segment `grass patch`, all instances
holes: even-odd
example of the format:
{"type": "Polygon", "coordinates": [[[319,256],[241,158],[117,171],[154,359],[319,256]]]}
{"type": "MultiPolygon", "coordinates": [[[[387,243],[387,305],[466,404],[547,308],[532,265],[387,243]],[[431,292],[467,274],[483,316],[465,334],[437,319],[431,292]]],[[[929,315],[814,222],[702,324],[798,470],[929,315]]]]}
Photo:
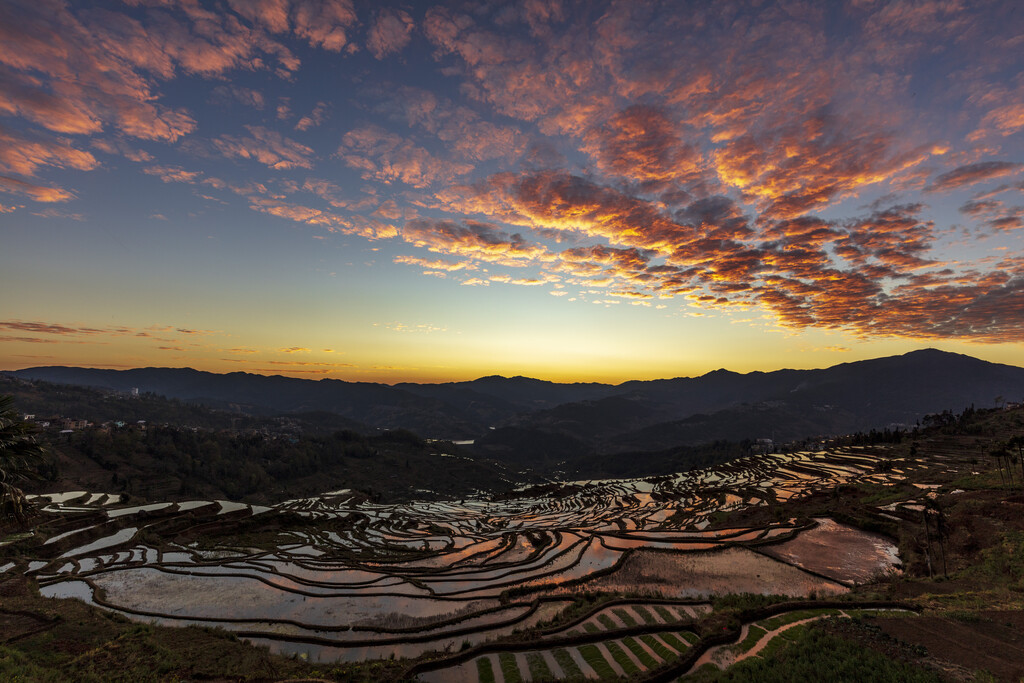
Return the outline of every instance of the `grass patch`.
{"type": "Polygon", "coordinates": [[[803,636],[805,631],[812,625],[808,623],[806,624],[801,624],[788,629],[779,634],[781,638],[794,642],[799,640],[803,636]]]}
{"type": "Polygon", "coordinates": [[[909,490],[904,490],[903,486],[888,487],[877,484],[858,484],[857,487],[861,496],[859,502],[864,505],[883,506],[890,503],[904,500],[913,497],[914,492],[909,490]]]}
{"type": "Polygon", "coordinates": [[[600,679],[618,678],[615,672],[596,646],[592,644],[579,646],[578,650],[584,659],[598,675],[600,679]]]}
{"type": "Polygon", "coordinates": [[[649,647],[666,662],[678,656],[656,638],[653,635],[648,634],[640,636],[640,640],[644,642],[649,647]]]}
{"type": "Polygon", "coordinates": [[[767,659],[773,656],[777,652],[788,646],[793,642],[784,637],[775,637],[768,641],[757,655],[763,659],[767,659]]]}
{"type": "Polygon", "coordinates": [[[627,675],[639,672],[639,668],[635,664],[622,649],[619,645],[617,641],[608,641],[605,644],[609,652],[627,675]]]}
{"type": "Polygon", "coordinates": [[[979,561],[968,570],[966,574],[984,577],[996,583],[1008,584],[1011,589],[1024,590],[1024,531],[1013,530],[1005,533],[994,545],[982,550],[979,561]]]}
{"type": "Polygon", "coordinates": [[[789,596],[777,595],[765,595],[749,593],[738,593],[713,597],[714,612],[718,612],[726,610],[731,610],[739,612],[756,609],[791,600],[789,596]]]}
{"type": "Polygon", "coordinates": [[[613,613],[620,618],[627,627],[637,626],[639,624],[634,617],[624,608],[613,608],[613,613]]]}
{"type": "Polygon", "coordinates": [[[565,677],[570,678],[577,676],[582,676],[583,672],[572,657],[570,653],[565,649],[560,648],[553,651],[552,653],[555,660],[560,666],[565,677]]]}
{"type": "Polygon", "coordinates": [[[554,675],[547,664],[542,654],[538,652],[531,652],[526,654],[526,658],[530,674],[531,680],[541,680],[554,678],[554,675]]]}
{"type": "Polygon", "coordinates": [[[607,630],[613,630],[619,627],[612,620],[609,615],[603,613],[597,616],[597,621],[601,623],[605,628],[607,630]]]}
{"type": "Polygon", "coordinates": [[[591,622],[587,622],[583,624],[584,630],[588,633],[596,633],[600,631],[600,630],[596,625],[591,622]]]}
{"type": "Polygon", "coordinates": [[[953,610],[943,614],[943,616],[949,619],[963,623],[968,624],[980,623],[982,620],[982,616],[975,612],[962,610],[953,610]]]}
{"type": "Polygon", "coordinates": [[[990,490],[1000,490],[1011,491],[1014,487],[1009,486],[1005,481],[1001,480],[997,470],[991,470],[986,472],[982,472],[976,475],[969,474],[955,479],[947,485],[951,488],[958,488],[967,491],[990,490]]]}
{"type": "Polygon", "coordinates": [[[838,614],[840,610],[834,609],[811,609],[807,610],[801,610],[780,614],[756,623],[767,631],[770,631],[790,623],[817,616],[834,615],[838,614]]]}
{"type": "Polygon", "coordinates": [[[638,605],[633,607],[633,609],[640,617],[646,624],[654,624],[658,622],[652,613],[644,606],[638,605]]]}
{"type": "Polygon", "coordinates": [[[846,609],[842,611],[851,618],[862,618],[873,619],[878,617],[895,618],[916,617],[917,613],[906,610],[871,609],[846,609]]]}
{"type": "Polygon", "coordinates": [[[723,671],[701,669],[692,679],[699,683],[708,683],[724,681],[758,681],[762,683],[789,683],[793,681],[856,681],[860,683],[887,683],[893,681],[904,683],[938,683],[942,680],[936,673],[893,660],[859,643],[828,634],[817,628],[808,628],[802,632],[797,640],[785,646],[771,648],[777,638],[764,649],[761,657],[748,658],[723,671]]]}
{"type": "Polygon", "coordinates": [[[504,678],[505,683],[522,683],[522,676],[520,671],[514,654],[506,652],[498,653],[499,664],[504,678]]]}
{"type": "MultiPolygon", "coordinates": [[[[220,680],[248,680],[310,677],[317,668],[303,660],[274,655],[219,629],[195,627],[163,627],[131,622],[119,615],[103,612],[76,600],[49,600],[34,594],[4,596],[2,602],[4,609],[29,611],[48,621],[60,617],[51,629],[20,638],[14,643],[0,648],[0,680],[10,681],[103,683],[107,681],[220,680]]],[[[352,681],[384,680],[398,675],[403,665],[392,662],[340,663],[332,667],[347,674],[352,681]]]]}
{"type": "Polygon", "coordinates": [[[747,636],[741,642],[734,646],[733,646],[737,652],[746,652],[753,648],[756,644],[765,634],[766,630],[756,625],[751,624],[748,628],[747,636]]]}
{"type": "Polygon", "coordinates": [[[659,605],[652,608],[663,618],[666,623],[671,623],[679,620],[678,618],[669,612],[665,607],[659,605]]]}
{"type": "Polygon", "coordinates": [[[495,676],[491,659],[488,657],[481,657],[476,659],[476,663],[478,675],[478,679],[480,683],[495,683],[495,676]]]}
{"type": "Polygon", "coordinates": [[[644,648],[631,637],[627,637],[621,641],[637,658],[646,668],[650,669],[656,667],[658,663],[644,648]]]}
{"type": "Polygon", "coordinates": [[[660,634],[663,641],[678,652],[682,653],[689,649],[689,645],[678,637],[677,634],[669,633],[660,634]]]}

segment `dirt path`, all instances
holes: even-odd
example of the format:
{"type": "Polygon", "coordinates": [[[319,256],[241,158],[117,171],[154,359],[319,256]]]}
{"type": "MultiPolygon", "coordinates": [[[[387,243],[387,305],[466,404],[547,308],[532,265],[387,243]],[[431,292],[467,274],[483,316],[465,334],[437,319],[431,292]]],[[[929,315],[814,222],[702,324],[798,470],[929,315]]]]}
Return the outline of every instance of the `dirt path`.
{"type": "MultiPolygon", "coordinates": [[[[743,660],[756,655],[776,637],[790,629],[811,622],[819,620],[830,615],[819,615],[783,625],[763,634],[757,642],[746,652],[735,652],[738,645],[744,641],[748,635],[751,624],[744,624],[741,629],[740,635],[735,643],[716,646],[709,649],[699,658],[687,673],[686,676],[696,671],[706,664],[711,664],[723,670],[743,660]]],[[[840,612],[840,615],[846,617],[845,613],[840,612]]]]}

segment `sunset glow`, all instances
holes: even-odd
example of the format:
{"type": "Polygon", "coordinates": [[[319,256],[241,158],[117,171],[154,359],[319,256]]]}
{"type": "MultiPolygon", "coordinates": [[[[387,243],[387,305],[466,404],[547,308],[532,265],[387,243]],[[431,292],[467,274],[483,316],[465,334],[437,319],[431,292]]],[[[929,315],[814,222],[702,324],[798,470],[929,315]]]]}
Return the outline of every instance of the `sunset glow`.
{"type": "Polygon", "coordinates": [[[0,369],[61,365],[119,368],[161,366],[382,382],[463,380],[491,374],[606,382],[700,374],[721,367],[741,371],[820,367],[931,346],[1002,363],[1024,364],[1024,79],[1020,54],[1024,15],[1018,2],[852,1],[842,3],[656,2],[363,3],[346,0],[133,0],[100,4],[13,0],[0,4],[0,369]]]}

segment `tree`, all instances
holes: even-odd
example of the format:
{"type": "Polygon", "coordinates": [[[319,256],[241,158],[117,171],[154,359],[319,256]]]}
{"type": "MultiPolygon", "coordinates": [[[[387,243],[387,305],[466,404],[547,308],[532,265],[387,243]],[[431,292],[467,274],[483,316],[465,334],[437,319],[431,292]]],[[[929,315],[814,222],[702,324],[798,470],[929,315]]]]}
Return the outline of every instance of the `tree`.
{"type": "Polygon", "coordinates": [[[1018,458],[1017,458],[1020,468],[1022,481],[1024,481],[1024,435],[1018,435],[1011,438],[1007,443],[1007,448],[1016,448],[1018,458]]]}
{"type": "Polygon", "coordinates": [[[24,493],[14,483],[35,477],[34,466],[40,461],[44,451],[43,447],[35,441],[33,425],[21,419],[13,406],[13,396],[0,396],[0,521],[6,518],[12,517],[21,523],[25,522],[25,511],[27,503],[24,493]]]}
{"type": "MultiPolygon", "coordinates": [[[[937,499],[928,497],[925,502],[925,508],[924,512],[926,521],[926,535],[928,531],[927,518],[930,514],[934,519],[934,525],[935,533],[938,538],[942,564],[943,573],[948,579],[948,572],[946,562],[946,541],[948,537],[948,526],[946,517],[942,508],[937,499]]],[[[929,538],[929,548],[931,547],[929,538]]]]}
{"type": "MultiPolygon", "coordinates": [[[[996,460],[997,466],[999,470],[1001,481],[1004,486],[1008,482],[1003,470],[1003,458],[1009,455],[1004,447],[999,447],[989,451],[989,455],[996,460]]],[[[1011,484],[1012,486],[1012,479],[1011,484]]]]}

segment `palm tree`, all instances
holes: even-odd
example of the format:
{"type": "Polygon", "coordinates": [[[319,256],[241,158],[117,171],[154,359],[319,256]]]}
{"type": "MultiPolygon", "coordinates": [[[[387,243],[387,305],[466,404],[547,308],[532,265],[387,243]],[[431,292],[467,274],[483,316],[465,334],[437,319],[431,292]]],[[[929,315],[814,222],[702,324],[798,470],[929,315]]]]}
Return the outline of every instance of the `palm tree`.
{"type": "Polygon", "coordinates": [[[27,504],[24,493],[14,483],[36,476],[33,467],[41,458],[44,451],[42,446],[36,442],[33,434],[34,426],[20,419],[13,406],[13,396],[0,396],[0,520],[11,517],[24,524],[27,504]]]}

